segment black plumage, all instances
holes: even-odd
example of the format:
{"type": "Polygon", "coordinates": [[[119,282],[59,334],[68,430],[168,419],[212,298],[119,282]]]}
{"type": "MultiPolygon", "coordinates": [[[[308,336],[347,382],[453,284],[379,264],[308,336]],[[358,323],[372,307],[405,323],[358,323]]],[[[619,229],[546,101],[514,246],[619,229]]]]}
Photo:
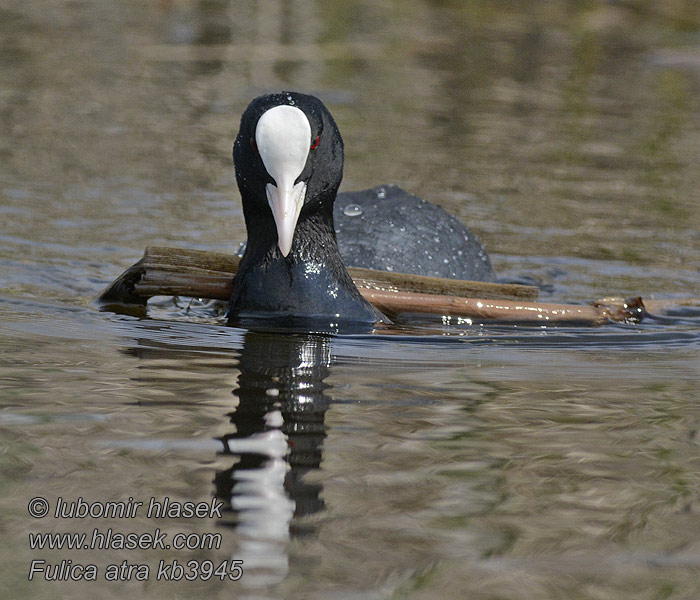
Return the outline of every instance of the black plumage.
{"type": "Polygon", "coordinates": [[[237,180],[241,195],[248,237],[247,246],[234,282],[234,290],[230,301],[229,322],[234,323],[251,318],[279,318],[336,323],[340,322],[375,323],[385,317],[362,297],[344,266],[338,250],[333,221],[333,204],[342,178],[343,160],[343,142],[332,116],[319,99],[305,94],[284,92],[255,99],[244,112],[233,152],[237,180]],[[266,196],[265,185],[274,181],[266,169],[255,143],[257,123],[265,112],[279,105],[298,107],[307,116],[311,130],[308,159],[297,181],[306,183],[306,195],[297,222],[290,251],[285,257],[278,245],[277,228],[266,196]]]}

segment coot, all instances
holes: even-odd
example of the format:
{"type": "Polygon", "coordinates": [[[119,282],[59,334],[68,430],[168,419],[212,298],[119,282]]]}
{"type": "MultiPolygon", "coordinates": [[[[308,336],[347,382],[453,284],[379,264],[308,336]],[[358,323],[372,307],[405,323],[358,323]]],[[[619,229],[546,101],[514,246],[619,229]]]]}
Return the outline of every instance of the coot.
{"type": "Polygon", "coordinates": [[[325,323],[374,323],[385,317],[362,297],[344,266],[338,249],[333,222],[333,205],[342,178],[343,162],[343,142],[333,118],[321,101],[311,95],[283,92],[257,98],[245,109],[233,149],[233,157],[248,236],[246,249],[235,277],[228,318],[229,323],[244,323],[251,319],[282,319],[284,324],[325,323]]]}
{"type": "Polygon", "coordinates": [[[250,319],[271,319],[286,323],[346,323],[371,324],[387,319],[361,296],[344,265],[453,278],[492,281],[495,277],[487,255],[475,236],[454,217],[435,205],[416,197],[393,185],[387,185],[364,191],[337,194],[343,171],[343,141],[331,114],[318,98],[295,92],[283,92],[255,98],[243,114],[233,153],[236,176],[241,196],[248,237],[230,301],[229,323],[246,322],[250,319]]]}

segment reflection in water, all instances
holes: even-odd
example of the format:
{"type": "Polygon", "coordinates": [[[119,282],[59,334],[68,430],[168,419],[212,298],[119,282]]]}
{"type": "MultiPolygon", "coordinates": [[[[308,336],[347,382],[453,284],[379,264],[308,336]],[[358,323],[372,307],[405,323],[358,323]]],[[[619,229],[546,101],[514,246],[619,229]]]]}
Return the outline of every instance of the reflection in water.
{"type": "Polygon", "coordinates": [[[320,485],[304,483],[304,475],[320,466],[323,441],[325,437],[324,417],[329,405],[325,383],[331,358],[329,337],[318,335],[281,335],[247,332],[240,358],[239,388],[234,392],[240,401],[237,408],[230,416],[236,431],[222,438],[224,453],[238,456],[230,469],[218,473],[215,480],[217,497],[226,501],[235,517],[232,523],[242,538],[235,557],[244,561],[246,568],[245,583],[256,587],[277,583],[285,577],[288,571],[287,543],[291,535],[301,535],[301,530],[290,531],[291,518],[315,513],[323,508],[320,485]]]}

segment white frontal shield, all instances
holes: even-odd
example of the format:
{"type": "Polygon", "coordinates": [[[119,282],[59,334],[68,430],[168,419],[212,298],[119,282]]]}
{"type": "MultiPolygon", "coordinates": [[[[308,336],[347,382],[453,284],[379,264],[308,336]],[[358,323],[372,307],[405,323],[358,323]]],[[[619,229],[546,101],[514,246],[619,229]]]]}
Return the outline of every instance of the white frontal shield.
{"type": "Polygon", "coordinates": [[[256,127],[255,140],[260,155],[267,172],[274,179],[275,184],[267,183],[266,188],[267,199],[277,228],[279,249],[285,257],[290,253],[296,225],[306,194],[306,184],[302,182],[294,183],[304,169],[310,148],[311,128],[308,119],[302,110],[294,106],[280,105],[270,109],[261,116],[256,127]]]}

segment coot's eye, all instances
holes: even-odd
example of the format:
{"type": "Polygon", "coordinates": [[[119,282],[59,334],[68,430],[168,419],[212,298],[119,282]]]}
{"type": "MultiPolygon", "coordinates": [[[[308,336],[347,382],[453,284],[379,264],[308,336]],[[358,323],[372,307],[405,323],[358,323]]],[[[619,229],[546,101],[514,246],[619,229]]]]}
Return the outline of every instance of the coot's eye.
{"type": "Polygon", "coordinates": [[[320,142],[320,136],[316,136],[314,140],[313,140],[311,144],[310,149],[313,150],[317,148],[320,142]]]}
{"type": "Polygon", "coordinates": [[[256,152],[258,152],[258,150],[256,142],[253,136],[250,139],[250,144],[252,149],[256,152]]]}

